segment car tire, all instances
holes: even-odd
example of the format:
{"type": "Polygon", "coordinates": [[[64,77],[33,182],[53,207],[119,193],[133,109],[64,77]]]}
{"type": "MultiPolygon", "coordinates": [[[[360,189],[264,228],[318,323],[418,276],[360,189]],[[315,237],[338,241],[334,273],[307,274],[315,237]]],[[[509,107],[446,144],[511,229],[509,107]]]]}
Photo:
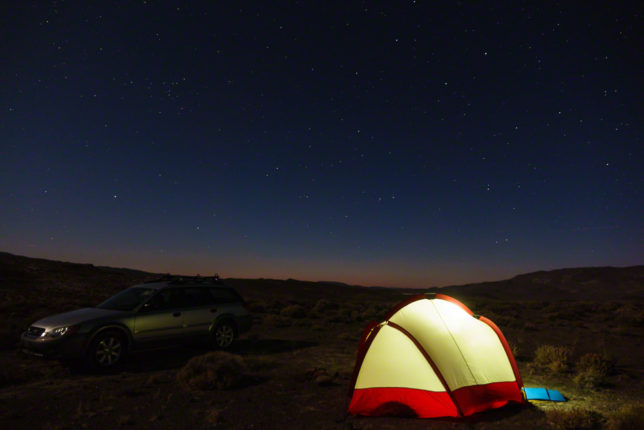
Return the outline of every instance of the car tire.
{"type": "Polygon", "coordinates": [[[232,323],[228,321],[218,323],[213,332],[213,344],[216,349],[227,349],[231,346],[235,339],[236,335],[235,327],[232,323]]]}
{"type": "Polygon", "coordinates": [[[114,330],[107,330],[98,334],[92,341],[88,350],[88,360],[90,365],[97,370],[108,371],[120,368],[124,360],[127,350],[126,340],[124,335],[114,330]]]}

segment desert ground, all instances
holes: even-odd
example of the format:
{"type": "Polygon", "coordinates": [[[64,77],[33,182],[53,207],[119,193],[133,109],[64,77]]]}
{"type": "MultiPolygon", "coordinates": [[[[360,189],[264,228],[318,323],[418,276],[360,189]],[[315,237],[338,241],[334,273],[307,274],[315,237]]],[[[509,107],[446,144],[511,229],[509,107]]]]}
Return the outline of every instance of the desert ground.
{"type": "Polygon", "coordinates": [[[212,429],[428,429],[438,428],[509,429],[644,428],[644,267],[566,269],[522,275],[503,281],[443,288],[443,292],[460,300],[476,313],[486,316],[499,325],[514,351],[525,386],[558,389],[569,399],[563,404],[539,403],[507,407],[461,419],[422,419],[394,417],[358,417],[347,415],[348,392],[360,335],[369,321],[381,319],[397,303],[423,290],[354,287],[335,283],[260,279],[226,279],[247,301],[253,313],[254,327],[226,353],[193,346],[153,351],[130,356],[120,373],[96,374],[78,365],[22,355],[17,344],[18,336],[30,323],[47,315],[96,304],[123,288],[158,276],[143,272],[27,258],[0,252],[0,429],[112,429],[125,428],[212,429]]]}

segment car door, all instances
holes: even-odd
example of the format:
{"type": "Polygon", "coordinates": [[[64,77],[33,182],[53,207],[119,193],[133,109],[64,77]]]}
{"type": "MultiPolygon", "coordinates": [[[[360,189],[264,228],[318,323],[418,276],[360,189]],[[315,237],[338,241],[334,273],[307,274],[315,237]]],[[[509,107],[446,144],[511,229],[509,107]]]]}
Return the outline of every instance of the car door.
{"type": "Polygon", "coordinates": [[[234,316],[238,313],[242,299],[232,290],[225,288],[220,288],[214,287],[210,289],[210,293],[216,305],[217,311],[217,316],[222,315],[234,316]]]}
{"type": "Polygon", "coordinates": [[[163,346],[175,343],[183,334],[183,314],[181,310],[183,303],[183,295],[181,289],[175,288],[171,288],[162,290],[150,299],[139,311],[136,316],[133,338],[135,343],[139,346],[163,346]]]}
{"type": "Polygon", "coordinates": [[[214,300],[206,287],[185,287],[184,292],[185,307],[183,310],[183,316],[184,332],[187,337],[208,340],[210,335],[210,326],[216,318],[217,312],[217,307],[214,303],[214,300]]]}

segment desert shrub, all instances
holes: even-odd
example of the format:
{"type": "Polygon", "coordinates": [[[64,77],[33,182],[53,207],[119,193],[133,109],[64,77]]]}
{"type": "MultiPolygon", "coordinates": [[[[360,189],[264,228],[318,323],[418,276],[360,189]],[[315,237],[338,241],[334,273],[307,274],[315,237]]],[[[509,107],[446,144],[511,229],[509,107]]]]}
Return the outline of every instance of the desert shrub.
{"type": "Polygon", "coordinates": [[[248,369],[244,359],[240,356],[221,351],[215,351],[199,356],[194,357],[188,361],[184,367],[178,372],[176,377],[178,382],[185,387],[194,389],[205,390],[215,390],[235,388],[245,382],[249,377],[248,369]]]}
{"type": "Polygon", "coordinates": [[[267,306],[265,302],[257,300],[248,300],[247,303],[248,308],[251,312],[262,313],[266,312],[267,308],[267,306]]]}
{"type": "Polygon", "coordinates": [[[524,321],[523,324],[523,329],[527,331],[537,331],[539,327],[537,324],[531,321],[524,321]]]}
{"type": "Polygon", "coordinates": [[[537,370],[544,370],[554,374],[558,374],[566,372],[569,367],[570,348],[566,346],[542,345],[537,348],[532,364],[537,370]]]}
{"type": "Polygon", "coordinates": [[[327,313],[324,319],[325,322],[330,323],[328,322],[335,323],[344,322],[344,318],[342,312],[330,312],[332,313],[327,313]]]}
{"type": "Polygon", "coordinates": [[[610,359],[597,353],[588,353],[581,357],[576,366],[576,373],[573,379],[574,382],[579,386],[587,388],[595,388],[605,384],[609,375],[614,372],[615,366],[613,360],[610,359]]]}
{"type": "Polygon", "coordinates": [[[344,332],[340,333],[337,337],[337,339],[341,341],[354,342],[358,342],[360,338],[360,333],[344,332]]]}
{"type": "Polygon", "coordinates": [[[320,314],[328,311],[337,309],[338,308],[338,304],[325,299],[319,299],[315,304],[313,307],[313,311],[316,313],[320,314]]]}
{"type": "Polygon", "coordinates": [[[312,368],[307,370],[303,377],[306,379],[314,382],[320,386],[326,386],[335,385],[334,378],[338,376],[337,372],[332,372],[325,368],[312,368]]]}
{"type": "Polygon", "coordinates": [[[518,358],[520,351],[519,347],[517,343],[512,341],[508,341],[508,344],[512,353],[512,354],[518,361],[518,358]]]}
{"type": "Polygon", "coordinates": [[[278,300],[273,299],[266,305],[265,310],[266,312],[270,313],[279,314],[284,307],[284,304],[278,300]]]}
{"type": "Polygon", "coordinates": [[[356,321],[361,321],[361,316],[360,312],[356,310],[352,310],[341,308],[335,313],[330,313],[326,315],[325,320],[326,322],[343,323],[350,323],[356,321]]]}
{"type": "Polygon", "coordinates": [[[611,430],[621,430],[640,429],[644,429],[644,404],[640,403],[636,403],[634,404],[627,404],[620,407],[610,419],[607,427],[611,430]]]}
{"type": "Polygon", "coordinates": [[[369,306],[361,313],[360,318],[367,321],[374,320],[379,320],[383,317],[380,307],[373,304],[369,306]]]}
{"type": "Polygon", "coordinates": [[[551,428],[559,430],[590,430],[602,428],[603,422],[604,421],[601,415],[596,412],[580,408],[558,408],[549,410],[546,412],[547,416],[547,421],[551,428]]]}
{"type": "Polygon", "coordinates": [[[284,327],[288,327],[292,326],[292,321],[291,319],[281,315],[269,314],[264,318],[264,323],[277,328],[284,327]]]}
{"type": "Polygon", "coordinates": [[[143,384],[146,386],[150,386],[163,384],[163,383],[167,382],[167,376],[163,373],[153,373],[147,378],[145,383],[143,384]]]}
{"type": "Polygon", "coordinates": [[[618,321],[629,324],[629,325],[640,326],[644,325],[644,309],[631,303],[627,303],[619,307],[615,312],[615,316],[618,321]]]}
{"type": "Polygon", "coordinates": [[[259,374],[267,370],[273,369],[282,365],[283,361],[271,356],[259,355],[254,356],[248,356],[244,358],[247,368],[255,375],[259,374]]]}
{"type": "Polygon", "coordinates": [[[306,315],[306,309],[302,306],[298,304],[294,304],[285,307],[280,310],[280,315],[287,317],[294,318],[304,318],[306,315]]]}

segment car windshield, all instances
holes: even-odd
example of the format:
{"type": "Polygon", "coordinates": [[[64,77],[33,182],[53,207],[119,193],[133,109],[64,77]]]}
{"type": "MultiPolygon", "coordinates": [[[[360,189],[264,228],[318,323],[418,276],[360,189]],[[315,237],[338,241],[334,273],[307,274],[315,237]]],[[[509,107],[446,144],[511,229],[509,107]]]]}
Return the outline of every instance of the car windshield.
{"type": "Polygon", "coordinates": [[[97,308],[111,310],[130,311],[135,309],[150,298],[150,296],[154,294],[155,290],[150,288],[138,287],[133,287],[125,290],[108,299],[97,306],[97,308]]]}

